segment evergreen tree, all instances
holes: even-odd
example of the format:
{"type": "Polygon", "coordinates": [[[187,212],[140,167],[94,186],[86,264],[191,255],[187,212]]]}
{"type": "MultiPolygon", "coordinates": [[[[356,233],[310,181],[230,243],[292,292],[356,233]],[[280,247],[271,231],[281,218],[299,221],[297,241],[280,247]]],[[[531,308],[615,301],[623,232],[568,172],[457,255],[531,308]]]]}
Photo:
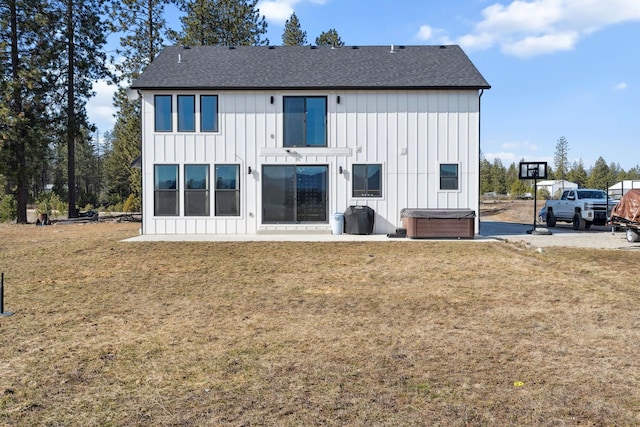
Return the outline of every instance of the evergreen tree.
{"type": "Polygon", "coordinates": [[[6,180],[7,190],[14,195],[17,203],[17,223],[26,223],[29,183],[34,181],[45,156],[47,139],[44,134],[48,126],[47,100],[48,86],[45,71],[48,63],[50,47],[48,12],[46,3],[35,0],[8,0],[0,2],[0,53],[3,59],[0,63],[0,139],[0,172],[6,180]]]}
{"type": "Polygon", "coordinates": [[[480,194],[482,195],[493,191],[491,185],[491,163],[482,155],[480,163],[480,194]]]}
{"type": "Polygon", "coordinates": [[[501,159],[495,158],[491,168],[491,184],[492,190],[498,194],[507,194],[506,177],[506,170],[502,163],[501,159]]]}
{"type": "Polygon", "coordinates": [[[636,165],[636,166],[627,171],[625,180],[626,179],[633,180],[640,180],[640,165],[636,165]]]}
{"type": "Polygon", "coordinates": [[[518,168],[515,163],[512,162],[508,169],[506,170],[505,183],[507,189],[510,194],[514,197],[520,196],[527,192],[527,187],[523,180],[519,180],[518,168]]]}
{"type": "Polygon", "coordinates": [[[344,42],[343,42],[335,29],[331,29],[326,32],[321,33],[320,36],[317,37],[315,42],[317,46],[338,47],[344,46],[344,42]]]}
{"type": "Polygon", "coordinates": [[[183,29],[179,32],[170,32],[170,38],[179,44],[188,45],[211,45],[234,46],[269,45],[269,40],[261,38],[267,31],[267,23],[264,17],[260,15],[256,6],[258,0],[180,0],[179,7],[186,15],[180,19],[183,29]]]}
{"type": "Polygon", "coordinates": [[[301,46],[306,44],[307,42],[306,32],[301,30],[301,25],[298,18],[294,12],[288,20],[286,21],[282,37],[282,41],[284,46],[301,46]]]}
{"type": "MultiPolygon", "coordinates": [[[[154,60],[156,55],[162,48],[167,31],[166,22],[163,17],[164,8],[171,0],[125,0],[121,2],[114,2],[111,8],[111,15],[113,19],[112,30],[124,34],[120,39],[121,47],[115,52],[125,59],[121,61],[113,61],[119,73],[116,79],[129,84],[137,78],[143,68],[154,60]]],[[[112,132],[106,135],[108,143],[105,149],[104,175],[107,182],[107,191],[111,202],[120,202],[132,196],[139,206],[141,197],[140,170],[131,167],[132,162],[141,155],[141,101],[128,99],[125,88],[120,88],[114,96],[114,104],[117,108],[116,123],[112,132]]]]}
{"type": "Polygon", "coordinates": [[[72,218],[77,217],[76,144],[88,143],[89,136],[94,130],[88,119],[86,112],[86,100],[93,95],[92,87],[94,81],[107,76],[106,57],[103,47],[106,42],[106,24],[102,22],[99,15],[102,2],[98,0],[52,0],[58,32],[56,34],[57,55],[53,68],[59,71],[58,79],[60,88],[59,111],[67,148],[68,216],[72,218]]]}
{"type": "Polygon", "coordinates": [[[113,2],[110,9],[110,16],[112,20],[109,24],[111,31],[123,34],[120,38],[120,45],[115,52],[118,56],[118,61],[111,57],[111,62],[119,73],[117,80],[130,82],[136,79],[142,70],[155,59],[156,55],[162,48],[167,30],[164,15],[165,6],[173,0],[122,0],[113,2]]]}
{"type": "Polygon", "coordinates": [[[588,188],[603,189],[607,188],[607,183],[612,181],[611,172],[609,167],[603,158],[599,157],[591,170],[589,175],[587,179],[588,188]]]}
{"type": "Polygon", "coordinates": [[[582,159],[578,161],[573,163],[572,167],[567,174],[567,180],[574,183],[578,184],[579,188],[585,187],[587,182],[587,173],[584,166],[582,159]]]}
{"type": "Polygon", "coordinates": [[[554,176],[556,180],[562,180],[566,179],[569,168],[568,154],[569,148],[569,144],[565,137],[563,135],[557,140],[554,162],[555,173],[554,176]]]}

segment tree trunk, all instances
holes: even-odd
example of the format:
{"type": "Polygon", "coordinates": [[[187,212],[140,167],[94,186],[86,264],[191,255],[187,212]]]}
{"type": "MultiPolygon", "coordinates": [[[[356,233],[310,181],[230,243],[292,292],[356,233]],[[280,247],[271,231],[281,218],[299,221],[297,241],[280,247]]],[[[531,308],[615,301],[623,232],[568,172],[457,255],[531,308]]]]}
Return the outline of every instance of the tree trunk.
{"type": "Polygon", "coordinates": [[[18,47],[18,37],[17,8],[15,0],[8,1],[10,13],[11,62],[12,78],[14,84],[11,105],[14,117],[17,118],[17,129],[14,135],[15,139],[15,157],[17,169],[16,180],[17,187],[16,191],[17,213],[17,223],[22,224],[27,224],[27,177],[25,147],[26,133],[23,121],[24,119],[23,103],[21,90],[21,86],[18,84],[20,79],[19,73],[20,63],[18,47]]]}
{"type": "Polygon", "coordinates": [[[75,139],[76,133],[75,98],[74,80],[75,66],[75,59],[73,9],[73,0],[68,0],[67,7],[67,24],[68,62],[67,113],[67,139],[68,183],[68,218],[76,218],[78,214],[76,207],[76,188],[75,165],[75,139]]]}

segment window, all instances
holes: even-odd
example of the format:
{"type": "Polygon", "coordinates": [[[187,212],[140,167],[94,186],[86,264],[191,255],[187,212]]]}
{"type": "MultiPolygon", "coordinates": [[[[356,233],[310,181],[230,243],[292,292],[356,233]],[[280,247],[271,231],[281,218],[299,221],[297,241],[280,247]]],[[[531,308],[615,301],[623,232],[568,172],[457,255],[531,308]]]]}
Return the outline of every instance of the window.
{"type": "Polygon", "coordinates": [[[200,120],[201,132],[218,132],[218,96],[214,95],[202,95],[200,98],[200,110],[201,116],[200,120]]]}
{"type": "Polygon", "coordinates": [[[284,147],[290,147],[321,146],[326,146],[326,97],[300,97],[286,96],[283,99],[284,111],[284,147]]]}
{"type": "Polygon", "coordinates": [[[379,164],[355,164],[353,168],[352,193],[353,197],[382,197],[382,177],[381,170],[382,166],[379,164]]]}
{"type": "Polygon", "coordinates": [[[185,191],[184,196],[185,216],[209,216],[210,212],[209,181],[209,165],[185,165],[185,191]]]}
{"type": "Polygon", "coordinates": [[[178,132],[195,132],[195,96],[191,95],[178,95],[177,99],[178,117],[178,132]]]}
{"type": "Polygon", "coordinates": [[[155,95],[154,99],[155,121],[155,132],[172,132],[172,99],[171,95],[155,95]]]}
{"type": "Polygon", "coordinates": [[[240,196],[239,177],[240,169],[239,165],[215,165],[215,216],[240,216],[240,196]]]}
{"type": "Polygon", "coordinates": [[[154,172],[154,216],[175,216],[179,215],[178,189],[178,165],[155,165],[154,172]]]}
{"type": "Polygon", "coordinates": [[[440,164],[440,190],[459,190],[458,164],[440,164]]]}

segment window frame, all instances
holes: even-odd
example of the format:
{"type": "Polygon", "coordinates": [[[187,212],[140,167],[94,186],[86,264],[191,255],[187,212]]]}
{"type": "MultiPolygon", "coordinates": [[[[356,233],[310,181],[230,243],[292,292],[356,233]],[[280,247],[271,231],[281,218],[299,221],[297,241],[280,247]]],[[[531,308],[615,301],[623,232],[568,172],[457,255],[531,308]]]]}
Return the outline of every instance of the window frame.
{"type": "Polygon", "coordinates": [[[180,200],[179,196],[180,186],[179,164],[154,164],[154,216],[161,217],[180,216],[180,200]],[[173,167],[175,171],[175,183],[174,188],[162,188],[159,184],[159,168],[173,167]],[[160,206],[161,196],[167,195],[169,194],[173,194],[175,199],[175,210],[172,214],[159,209],[163,206],[160,206]]]}
{"type": "Polygon", "coordinates": [[[227,164],[221,163],[214,165],[214,215],[217,217],[234,217],[241,216],[241,199],[240,164],[227,164]],[[219,182],[218,167],[235,167],[235,188],[219,188],[219,182]],[[221,208],[220,204],[222,199],[221,195],[231,193],[235,193],[235,207],[238,212],[231,214],[225,213],[221,213],[221,208]]]}
{"type": "Polygon", "coordinates": [[[383,198],[383,165],[380,163],[358,163],[352,165],[352,198],[383,198]],[[377,190],[371,190],[369,187],[369,181],[371,178],[369,174],[369,168],[373,166],[379,168],[378,179],[378,184],[379,188],[377,190]],[[356,175],[356,168],[359,168],[364,167],[364,175],[365,189],[356,189],[357,182],[356,177],[361,175],[356,175]],[[380,194],[374,194],[376,191],[380,194]]]}
{"type": "MultiPolygon", "coordinates": [[[[327,118],[328,112],[328,97],[320,95],[312,95],[306,96],[292,95],[290,96],[283,96],[283,147],[291,148],[300,147],[328,147],[328,142],[327,118]],[[309,110],[308,101],[312,99],[321,99],[324,103],[323,119],[322,120],[323,133],[322,144],[309,144],[309,110]],[[299,114],[301,112],[287,112],[287,105],[289,100],[304,100],[302,115],[304,115],[302,126],[302,139],[301,144],[297,144],[298,141],[291,143],[289,139],[295,139],[295,135],[290,135],[293,131],[289,130],[288,115],[299,114]]],[[[293,125],[299,126],[300,123],[292,122],[293,125]]]]}
{"type": "Polygon", "coordinates": [[[206,94],[200,94],[200,132],[212,132],[216,133],[219,132],[219,99],[218,95],[206,94]],[[204,126],[206,117],[203,107],[206,104],[202,101],[206,98],[215,98],[215,102],[214,107],[215,111],[213,113],[213,129],[204,126]]]}
{"type": "Polygon", "coordinates": [[[196,99],[195,95],[189,94],[177,94],[177,132],[196,132],[196,120],[195,116],[196,110],[196,99]],[[192,104],[184,104],[185,100],[190,100],[192,104]],[[188,107],[188,110],[182,110],[188,107]]]}
{"type": "Polygon", "coordinates": [[[439,166],[439,189],[442,191],[460,191],[460,165],[457,163],[441,163],[439,166]],[[443,167],[455,167],[455,171],[454,175],[446,175],[451,172],[444,171],[443,167]],[[445,185],[446,182],[453,182],[455,179],[455,186],[445,185]]]}
{"type": "Polygon", "coordinates": [[[154,132],[173,132],[173,96],[169,94],[155,94],[154,97],[154,132]],[[169,103],[168,120],[164,116],[167,112],[163,110],[159,109],[159,99],[166,99],[169,98],[169,103]],[[159,128],[159,123],[164,123],[166,122],[169,125],[164,127],[159,128]],[[159,120],[161,118],[164,120],[159,120]]]}
{"type": "Polygon", "coordinates": [[[184,164],[184,216],[210,216],[210,164],[184,164]],[[205,179],[205,188],[190,188],[190,181],[189,179],[190,175],[189,168],[206,168],[205,179]],[[190,196],[196,196],[201,193],[204,193],[204,213],[199,213],[197,211],[191,212],[191,205],[189,202],[190,196]]]}

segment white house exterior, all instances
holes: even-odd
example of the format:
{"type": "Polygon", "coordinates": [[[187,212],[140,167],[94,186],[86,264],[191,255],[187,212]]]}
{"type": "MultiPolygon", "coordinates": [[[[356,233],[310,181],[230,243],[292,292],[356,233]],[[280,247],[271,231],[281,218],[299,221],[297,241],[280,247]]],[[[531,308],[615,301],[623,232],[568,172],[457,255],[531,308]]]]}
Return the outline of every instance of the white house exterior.
{"type": "Polygon", "coordinates": [[[332,215],[354,205],[367,205],[375,211],[374,233],[391,233],[401,226],[400,211],[404,208],[471,209],[479,213],[480,102],[482,91],[490,86],[458,46],[360,47],[323,48],[298,46],[294,47],[167,47],[132,86],[142,97],[143,234],[242,234],[296,232],[331,232],[332,215]]]}
{"type": "Polygon", "coordinates": [[[560,193],[565,190],[577,189],[579,184],[564,180],[546,180],[537,182],[537,190],[546,189],[552,197],[556,197],[560,193]]]}

